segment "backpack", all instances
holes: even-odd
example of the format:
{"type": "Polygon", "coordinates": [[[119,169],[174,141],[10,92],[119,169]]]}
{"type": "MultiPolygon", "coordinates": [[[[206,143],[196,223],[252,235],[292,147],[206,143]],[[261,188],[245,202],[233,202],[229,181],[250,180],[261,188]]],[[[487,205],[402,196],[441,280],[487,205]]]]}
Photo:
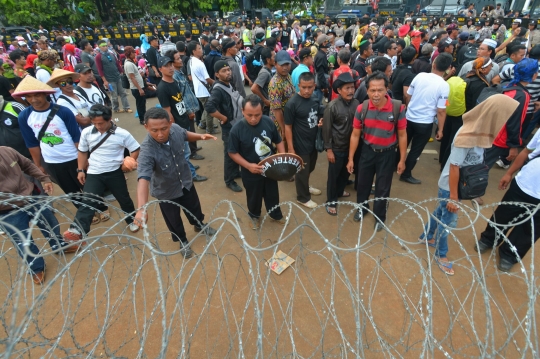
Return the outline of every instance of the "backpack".
{"type": "Polygon", "coordinates": [[[259,72],[262,68],[262,60],[260,56],[261,50],[262,52],[263,47],[259,45],[256,45],[251,52],[247,54],[245,59],[248,77],[253,81],[255,81],[257,77],[259,72]]]}
{"type": "MultiPolygon", "coordinates": [[[[394,119],[396,136],[396,140],[399,141],[397,137],[397,125],[399,118],[400,111],[402,103],[402,101],[398,100],[391,99],[393,107],[393,115],[394,119]]],[[[365,131],[363,130],[364,126],[364,121],[366,117],[368,110],[369,102],[369,98],[362,103],[361,122],[362,120],[362,138],[363,138],[365,131]]]]}
{"type": "Polygon", "coordinates": [[[465,113],[466,109],[465,91],[470,81],[457,76],[453,76],[447,80],[450,89],[448,97],[448,105],[446,109],[447,115],[457,117],[462,115],[465,113]]]}

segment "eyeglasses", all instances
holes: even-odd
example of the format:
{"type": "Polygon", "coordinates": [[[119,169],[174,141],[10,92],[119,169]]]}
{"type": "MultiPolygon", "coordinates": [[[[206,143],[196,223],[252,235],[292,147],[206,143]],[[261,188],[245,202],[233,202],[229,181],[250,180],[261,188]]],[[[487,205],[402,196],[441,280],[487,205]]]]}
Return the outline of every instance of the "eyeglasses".
{"type": "Polygon", "coordinates": [[[68,79],[68,80],[58,82],[57,84],[61,87],[64,87],[68,85],[73,85],[74,81],[72,79],[68,79]]]}

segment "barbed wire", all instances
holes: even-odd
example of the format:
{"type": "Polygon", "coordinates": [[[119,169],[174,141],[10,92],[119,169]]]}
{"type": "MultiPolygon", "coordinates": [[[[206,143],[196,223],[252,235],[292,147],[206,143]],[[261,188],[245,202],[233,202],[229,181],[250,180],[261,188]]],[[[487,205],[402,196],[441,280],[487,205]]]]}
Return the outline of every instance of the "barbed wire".
{"type": "MultiPolygon", "coordinates": [[[[76,254],[64,254],[61,248],[53,249],[46,237],[67,229],[76,217],[74,204],[82,205],[81,197],[32,197],[33,202],[0,218],[0,226],[6,234],[0,237],[0,284],[4,300],[0,307],[2,357],[169,358],[464,358],[539,358],[539,344],[536,312],[539,290],[534,249],[509,273],[498,272],[496,247],[483,256],[473,249],[498,203],[480,207],[475,203],[460,203],[458,226],[449,230],[449,256],[455,270],[454,277],[445,276],[434,261],[434,250],[418,240],[429,220],[437,199],[433,198],[417,203],[390,197],[388,218],[382,232],[374,230],[375,216],[368,207],[351,202],[338,202],[338,216],[328,216],[322,205],[310,211],[292,202],[279,203],[287,221],[284,226],[262,217],[260,230],[251,230],[248,213],[240,204],[225,200],[218,202],[208,217],[208,222],[217,232],[213,237],[186,229],[195,257],[183,259],[178,242],[173,242],[161,216],[158,200],[144,206],[149,219],[139,233],[130,233],[125,225],[126,214],[112,204],[97,202],[108,206],[112,219],[95,226],[81,241],[86,243],[76,254]],[[46,277],[43,286],[34,284],[25,258],[20,257],[13,238],[24,238],[21,248],[25,256],[32,255],[29,247],[31,236],[46,264],[46,277]],[[281,274],[273,273],[265,263],[280,250],[296,261],[281,274]],[[27,233],[6,223],[5,217],[22,212],[36,213],[27,233]],[[40,215],[51,208],[59,222],[56,229],[40,215]],[[358,224],[351,219],[358,209],[366,212],[358,224]]],[[[506,242],[508,229],[517,224],[532,222],[540,207],[521,203],[510,203],[524,208],[525,213],[507,226],[497,225],[497,237],[506,242]]],[[[13,196],[0,204],[14,203],[28,198],[13,196]]]]}

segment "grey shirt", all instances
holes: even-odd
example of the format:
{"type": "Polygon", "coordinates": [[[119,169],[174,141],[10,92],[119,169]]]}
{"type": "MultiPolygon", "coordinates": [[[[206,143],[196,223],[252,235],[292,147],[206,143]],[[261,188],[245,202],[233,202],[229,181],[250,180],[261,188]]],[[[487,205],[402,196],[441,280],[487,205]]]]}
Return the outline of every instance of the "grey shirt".
{"type": "MultiPolygon", "coordinates": [[[[492,79],[497,75],[499,74],[499,66],[496,62],[492,62],[493,65],[491,70],[486,76],[487,81],[491,84],[492,79]]],[[[458,75],[460,77],[472,70],[472,66],[474,61],[469,61],[463,65],[458,75]]]]}
{"type": "Polygon", "coordinates": [[[148,134],[142,142],[138,159],[138,179],[142,178],[150,181],[150,194],[159,200],[170,200],[178,198],[183,195],[183,188],[190,190],[192,186],[192,178],[191,173],[184,155],[185,143],[187,140],[187,132],[177,124],[173,123],[170,130],[168,142],[164,144],[158,143],[148,134]]]}
{"type": "Polygon", "coordinates": [[[260,88],[261,94],[266,98],[264,99],[269,100],[268,93],[268,89],[269,83],[273,75],[269,69],[265,67],[263,67],[259,72],[255,82],[260,88]]]}
{"type": "Polygon", "coordinates": [[[242,97],[245,98],[246,96],[244,85],[241,75],[241,70],[236,61],[233,57],[229,56],[223,56],[223,60],[224,58],[228,63],[231,68],[232,74],[232,79],[231,83],[233,84],[235,89],[239,92],[242,97]]]}
{"type": "Polygon", "coordinates": [[[81,55],[80,55],[82,63],[89,64],[95,77],[100,77],[99,74],[95,61],[94,56],[93,54],[90,54],[85,51],[82,51],[81,55]]]}

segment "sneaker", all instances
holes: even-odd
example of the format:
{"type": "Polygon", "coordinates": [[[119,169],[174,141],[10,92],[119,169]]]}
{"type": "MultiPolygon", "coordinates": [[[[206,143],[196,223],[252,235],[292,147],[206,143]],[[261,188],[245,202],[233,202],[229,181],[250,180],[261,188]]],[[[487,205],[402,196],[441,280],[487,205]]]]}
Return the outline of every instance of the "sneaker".
{"type": "Polygon", "coordinates": [[[318,205],[314,201],[310,200],[309,201],[304,203],[299,201],[297,201],[297,202],[306,207],[312,209],[317,207],[318,205]]]}
{"type": "Polygon", "coordinates": [[[255,230],[259,229],[260,225],[260,218],[249,217],[252,225],[252,229],[255,230]]]}
{"type": "Polygon", "coordinates": [[[510,261],[503,258],[500,258],[497,268],[501,271],[504,272],[510,272],[515,263],[511,262],[510,261]]]}
{"type": "Polygon", "coordinates": [[[111,202],[116,201],[116,199],[113,194],[110,194],[104,197],[104,198],[107,202],[111,202]]]}
{"type": "Polygon", "coordinates": [[[221,133],[221,130],[216,128],[215,127],[212,131],[208,131],[205,133],[209,134],[214,135],[221,133]]]}
{"type": "Polygon", "coordinates": [[[82,236],[79,231],[73,228],[70,228],[63,233],[63,239],[66,241],[72,241],[70,242],[78,241],[82,239],[82,236]]]}
{"type": "Polygon", "coordinates": [[[6,233],[2,230],[0,230],[0,235],[5,235],[6,233]]]}
{"type": "Polygon", "coordinates": [[[310,186],[309,189],[309,193],[312,195],[316,195],[316,196],[321,194],[323,192],[320,190],[310,186]]]}
{"type": "Polygon", "coordinates": [[[133,110],[129,109],[125,109],[125,112],[128,113],[133,113],[133,110]]]}
{"type": "Polygon", "coordinates": [[[186,243],[180,242],[180,246],[181,250],[180,252],[183,256],[186,260],[187,259],[191,258],[194,254],[193,250],[190,247],[189,243],[186,243]]]}
{"type": "Polygon", "coordinates": [[[198,125],[198,128],[202,130],[205,130],[206,129],[206,125],[201,123],[201,124],[198,125]]]}
{"type": "Polygon", "coordinates": [[[140,229],[140,227],[134,222],[132,223],[128,226],[129,231],[133,233],[135,233],[139,231],[140,229]]]}
{"type": "Polygon", "coordinates": [[[41,285],[44,283],[45,277],[45,273],[46,272],[43,271],[39,272],[32,274],[32,279],[35,284],[41,285]]]}
{"type": "Polygon", "coordinates": [[[375,223],[375,224],[374,228],[376,232],[379,232],[384,229],[384,224],[383,224],[379,222],[375,223]]]}
{"type": "MultiPolygon", "coordinates": [[[[66,247],[63,251],[64,254],[68,254],[75,253],[79,250],[81,246],[79,245],[73,245],[69,247],[66,246],[68,245],[67,243],[64,247],[63,245],[62,248],[66,247]]],[[[58,253],[60,253],[59,251],[58,253]]]]}
{"type": "Polygon", "coordinates": [[[235,192],[241,192],[243,191],[242,187],[241,187],[235,182],[233,182],[229,184],[228,183],[227,188],[228,188],[235,192]]]}
{"type": "Polygon", "coordinates": [[[207,181],[208,179],[207,177],[196,174],[197,175],[192,178],[192,180],[195,182],[200,182],[207,181]]]}
{"type": "Polygon", "coordinates": [[[486,244],[481,241],[478,241],[474,248],[475,251],[481,254],[485,253],[492,249],[492,247],[486,244]]]}
{"type": "Polygon", "coordinates": [[[353,221],[356,222],[360,222],[361,218],[364,217],[364,219],[369,212],[366,210],[362,215],[362,211],[361,210],[357,210],[353,218],[353,221]]]}
{"type": "Polygon", "coordinates": [[[194,165],[194,169],[197,170],[201,167],[198,165],[194,165]]]}
{"type": "Polygon", "coordinates": [[[194,231],[199,232],[201,232],[206,235],[211,236],[215,235],[217,232],[216,230],[208,225],[203,223],[202,226],[194,225],[194,231]]]}
{"type": "Polygon", "coordinates": [[[204,156],[197,154],[193,154],[188,157],[192,160],[204,160],[205,158],[204,156]]]}
{"type": "Polygon", "coordinates": [[[500,159],[496,161],[496,163],[499,167],[504,169],[508,169],[510,166],[509,164],[505,164],[502,160],[503,159],[500,159]]]}
{"type": "Polygon", "coordinates": [[[283,225],[286,223],[286,219],[287,218],[283,217],[280,219],[275,219],[271,217],[269,217],[271,221],[279,224],[283,225]]]}
{"type": "Polygon", "coordinates": [[[428,141],[429,142],[433,142],[434,140],[431,136],[428,141]]]}

